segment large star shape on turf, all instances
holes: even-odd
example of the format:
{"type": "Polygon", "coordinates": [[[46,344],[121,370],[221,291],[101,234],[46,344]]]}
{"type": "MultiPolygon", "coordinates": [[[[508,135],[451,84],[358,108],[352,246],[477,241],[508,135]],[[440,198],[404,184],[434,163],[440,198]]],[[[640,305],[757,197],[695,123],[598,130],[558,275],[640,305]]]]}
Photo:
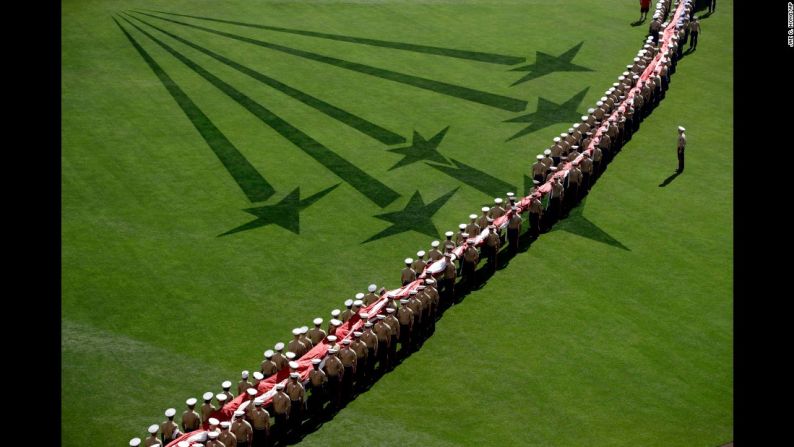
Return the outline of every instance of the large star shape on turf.
{"type": "Polygon", "coordinates": [[[552,231],[565,231],[589,239],[609,245],[624,250],[629,251],[631,250],[592,222],[583,215],[586,197],[580,204],[571,210],[567,218],[560,220],[557,224],[552,227],[552,231]]]}
{"type": "Polygon", "coordinates": [[[296,188],[277,203],[273,205],[269,205],[244,209],[244,211],[255,216],[254,220],[226,232],[219,236],[223,236],[264,226],[274,224],[279,226],[296,234],[300,234],[300,217],[298,213],[314,203],[340,185],[336,184],[317,193],[305,199],[300,200],[300,187],[296,188]]]}
{"type": "Polygon", "coordinates": [[[413,132],[412,144],[410,146],[390,149],[388,150],[405,156],[388,170],[391,170],[414,163],[418,161],[427,160],[448,164],[447,159],[436,150],[450,127],[448,126],[428,140],[424,138],[421,134],[416,131],[413,132]]]}
{"type": "Polygon", "coordinates": [[[515,122],[530,123],[528,126],[506,140],[507,142],[527,134],[557,123],[571,123],[578,122],[582,115],[576,111],[590,87],[587,87],[560,105],[539,96],[537,110],[531,113],[507,120],[504,122],[515,122]]]}
{"type": "Polygon", "coordinates": [[[512,84],[512,86],[555,72],[569,71],[570,72],[577,72],[594,71],[589,68],[570,63],[585,42],[581,42],[559,56],[553,56],[536,50],[536,59],[534,63],[520,67],[511,69],[511,71],[525,71],[530,72],[512,84]]]}
{"type": "Polygon", "coordinates": [[[458,187],[427,204],[425,204],[419,191],[416,191],[403,210],[376,215],[375,217],[392,223],[392,225],[361,243],[367,243],[379,239],[412,230],[425,234],[431,237],[436,237],[440,234],[432,221],[432,217],[455,193],[460,188],[458,187]]]}

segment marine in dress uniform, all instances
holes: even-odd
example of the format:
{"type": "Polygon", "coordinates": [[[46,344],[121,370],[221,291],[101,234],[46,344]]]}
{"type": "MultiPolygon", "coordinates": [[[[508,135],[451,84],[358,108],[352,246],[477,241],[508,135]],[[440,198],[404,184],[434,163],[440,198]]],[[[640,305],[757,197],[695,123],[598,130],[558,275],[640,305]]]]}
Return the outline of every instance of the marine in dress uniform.
{"type": "Polygon", "coordinates": [[[206,422],[210,416],[210,414],[216,410],[216,408],[211,402],[214,396],[213,392],[207,392],[202,395],[204,402],[200,408],[199,412],[201,416],[202,423],[206,422]]]}
{"type": "Polygon", "coordinates": [[[375,364],[378,358],[378,354],[377,350],[378,346],[378,340],[376,335],[372,330],[374,324],[368,321],[364,326],[364,331],[360,339],[366,344],[368,350],[366,368],[366,375],[370,381],[373,377],[375,364]]]}
{"type": "Polygon", "coordinates": [[[466,227],[465,232],[469,234],[471,238],[479,235],[481,231],[480,227],[476,222],[478,215],[474,214],[469,215],[470,223],[466,227]]]}
{"type": "Polygon", "coordinates": [[[238,447],[249,447],[252,440],[253,434],[253,429],[250,423],[244,419],[245,412],[241,410],[236,410],[234,413],[234,419],[231,425],[230,430],[236,439],[238,447]]]}
{"type": "Polygon", "coordinates": [[[355,376],[357,372],[357,362],[358,358],[355,352],[351,347],[352,342],[349,338],[342,341],[342,347],[338,354],[338,357],[342,364],[344,371],[342,379],[342,389],[341,393],[343,401],[348,402],[352,397],[355,376]]]}
{"type": "Polygon", "coordinates": [[[159,430],[159,424],[153,424],[148,427],[148,432],[150,436],[144,440],[144,446],[148,447],[153,446],[163,446],[162,442],[157,438],[157,434],[159,430]]]}
{"type": "Polygon", "coordinates": [[[270,419],[270,415],[267,410],[263,407],[263,398],[259,397],[254,402],[254,409],[249,414],[251,421],[250,423],[252,427],[252,447],[264,447],[269,443],[270,433],[270,427],[271,423],[270,419]]]}
{"type": "Polygon", "coordinates": [[[397,312],[397,317],[400,327],[400,339],[401,349],[400,351],[403,358],[411,351],[411,346],[412,340],[411,336],[414,322],[414,313],[408,305],[409,301],[408,299],[400,299],[400,306],[397,312]]]}
{"type": "Polygon", "coordinates": [[[507,235],[511,252],[516,253],[518,248],[520,230],[523,220],[520,215],[516,206],[512,208],[513,213],[508,222],[507,235]]]}
{"type": "Polygon", "coordinates": [[[316,417],[322,413],[323,407],[327,399],[327,390],[326,390],[328,379],[327,375],[320,367],[321,359],[316,358],[312,360],[313,369],[309,374],[309,384],[311,393],[308,402],[309,410],[312,415],[316,417]]]}
{"type": "Polygon", "coordinates": [[[545,177],[546,169],[547,171],[547,166],[543,162],[544,156],[540,154],[536,156],[536,162],[531,166],[531,170],[533,179],[542,182],[545,177]]]}
{"type": "Polygon", "coordinates": [[[339,320],[343,322],[343,323],[346,322],[351,318],[354,313],[352,309],[353,303],[354,301],[351,299],[349,299],[344,302],[344,304],[346,308],[341,314],[339,320]]]}
{"type": "Polygon", "coordinates": [[[325,338],[327,334],[321,327],[324,319],[317,317],[313,321],[314,328],[310,329],[307,334],[307,336],[314,346],[321,342],[325,338]]]}
{"type": "Polygon", "coordinates": [[[543,210],[542,201],[538,198],[533,196],[530,200],[530,203],[528,208],[529,212],[529,226],[528,230],[532,238],[538,238],[540,231],[540,224],[542,216],[543,210]]]}
{"type": "Polygon", "coordinates": [[[413,264],[413,259],[407,257],[404,262],[405,262],[405,268],[401,272],[401,281],[402,287],[412,282],[416,279],[416,273],[411,267],[412,262],[413,264]]]}
{"type": "Polygon", "coordinates": [[[492,220],[489,215],[491,208],[486,206],[481,208],[482,214],[477,220],[476,222],[480,229],[485,229],[489,225],[492,220]]]}
{"type": "Polygon", "coordinates": [[[396,360],[396,356],[397,344],[399,340],[400,334],[400,329],[399,322],[396,317],[396,309],[392,308],[386,308],[386,317],[384,320],[385,323],[389,325],[391,330],[390,350],[390,354],[392,361],[392,365],[396,360]]]}
{"type": "Polygon", "coordinates": [[[368,349],[366,344],[360,339],[364,332],[356,331],[352,333],[354,337],[350,345],[350,349],[354,351],[357,359],[356,364],[356,373],[355,381],[358,389],[363,389],[367,379],[366,375],[368,356],[368,349]]]}
{"type": "Polygon", "coordinates": [[[426,254],[424,250],[421,250],[416,253],[417,258],[411,265],[412,270],[418,275],[422,273],[426,267],[427,263],[424,258],[426,254]]]}
{"type": "Polygon", "coordinates": [[[331,404],[331,408],[335,410],[340,408],[341,400],[341,382],[343,378],[344,370],[343,365],[337,355],[337,349],[332,347],[328,351],[328,355],[325,360],[324,371],[328,380],[327,382],[328,392],[331,404]]]}
{"type": "Polygon", "coordinates": [[[249,378],[249,371],[245,370],[241,372],[241,379],[238,383],[237,389],[238,393],[237,392],[238,395],[243,393],[248,388],[253,386],[253,384],[248,380],[249,378]]]}
{"type": "Polygon", "coordinates": [[[303,419],[306,395],[304,386],[300,381],[300,374],[296,372],[292,372],[290,375],[290,379],[285,388],[285,392],[290,400],[290,411],[289,415],[290,427],[295,435],[299,433],[303,419]]]}
{"type": "Polygon", "coordinates": [[[272,401],[273,409],[275,417],[274,438],[279,440],[284,438],[288,431],[289,427],[289,417],[291,409],[291,401],[288,395],[284,391],[285,385],[282,383],[277,383],[275,387],[276,392],[273,396],[272,401]]]}
{"type": "MultiPolygon", "coordinates": [[[[273,359],[275,354],[273,350],[268,350],[263,353],[265,358],[260,365],[260,371],[264,378],[269,377],[276,373],[280,370],[279,367],[273,359]]],[[[255,387],[259,384],[255,384],[253,386],[255,387]]]]}
{"type": "Polygon", "coordinates": [[[484,242],[482,246],[488,259],[488,263],[489,267],[492,271],[496,271],[497,257],[498,251],[500,246],[500,242],[498,234],[496,232],[496,227],[493,225],[488,226],[489,232],[486,236],[484,242]]]}
{"type": "Polygon", "coordinates": [[[163,444],[167,444],[177,438],[181,433],[177,424],[173,420],[176,413],[176,409],[170,408],[165,411],[165,415],[167,420],[161,423],[159,427],[163,444]]]}
{"type": "Polygon", "coordinates": [[[190,398],[186,400],[187,410],[183,412],[182,417],[182,429],[184,433],[186,433],[197,430],[201,424],[201,420],[200,415],[196,412],[194,408],[197,403],[197,398],[190,398]]]}
{"type": "Polygon", "coordinates": [[[476,269],[476,267],[479,261],[479,253],[476,247],[473,244],[469,244],[462,254],[463,259],[462,276],[462,280],[466,282],[470,287],[473,280],[473,275],[476,269]]]}
{"type": "Polygon", "coordinates": [[[679,135],[678,136],[677,150],[678,158],[678,167],[677,172],[681,173],[684,169],[684,154],[685,150],[686,142],[685,128],[679,125],[678,130],[679,135]]]}
{"type": "Polygon", "coordinates": [[[220,423],[221,431],[218,437],[218,441],[223,444],[224,447],[237,447],[237,440],[235,435],[230,431],[231,423],[228,421],[224,421],[220,423]]]}
{"type": "Polygon", "coordinates": [[[440,246],[440,242],[436,240],[431,242],[431,249],[428,253],[428,259],[433,262],[437,261],[443,258],[443,253],[437,248],[440,246]]]}
{"type": "Polygon", "coordinates": [[[271,359],[276,365],[277,371],[281,371],[285,367],[287,366],[288,360],[283,352],[285,345],[283,342],[278,342],[274,347],[274,352],[271,359]]]}
{"type": "Polygon", "coordinates": [[[364,300],[364,304],[365,306],[369,306],[375,302],[379,299],[379,296],[375,293],[377,289],[377,285],[375,284],[370,284],[368,287],[368,291],[369,293],[365,296],[364,300]]]}

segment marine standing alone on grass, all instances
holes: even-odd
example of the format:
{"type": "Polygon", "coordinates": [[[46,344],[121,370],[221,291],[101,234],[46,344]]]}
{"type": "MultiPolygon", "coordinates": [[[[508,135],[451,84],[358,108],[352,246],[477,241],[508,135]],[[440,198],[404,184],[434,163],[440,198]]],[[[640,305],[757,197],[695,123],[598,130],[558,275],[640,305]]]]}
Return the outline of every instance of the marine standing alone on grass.
{"type": "Polygon", "coordinates": [[[685,127],[679,126],[678,129],[679,134],[678,137],[677,151],[678,157],[678,168],[677,172],[681,173],[684,169],[684,155],[686,143],[685,127]]]}
{"type": "Polygon", "coordinates": [[[697,46],[700,29],[700,23],[695,15],[689,25],[690,35],[691,39],[690,40],[690,44],[689,49],[694,50],[697,46]]]}
{"type": "Polygon", "coordinates": [[[650,0],[640,0],[641,14],[639,21],[639,22],[643,22],[646,18],[649,10],[650,4],[650,0]]]}

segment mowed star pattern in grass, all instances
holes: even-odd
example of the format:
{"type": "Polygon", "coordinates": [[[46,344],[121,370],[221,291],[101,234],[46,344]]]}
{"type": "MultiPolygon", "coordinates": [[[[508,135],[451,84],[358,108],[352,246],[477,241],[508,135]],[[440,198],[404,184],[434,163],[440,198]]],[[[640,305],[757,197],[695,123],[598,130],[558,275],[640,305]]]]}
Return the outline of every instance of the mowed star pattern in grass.
{"type": "MultiPolygon", "coordinates": [[[[162,411],[238,377],[241,369],[255,370],[265,349],[289,338],[289,330],[323,316],[372,282],[397,287],[400,262],[437,238],[413,228],[362,244],[394,224],[382,215],[426,207],[455,190],[427,219],[439,233],[453,229],[481,206],[522,184],[533,156],[578,119],[556,122],[505,142],[527,123],[505,122],[546,108],[540,102],[561,105],[588,88],[571,112],[582,113],[597,100],[639,48],[644,29],[630,27],[637,5],[610,5],[581,1],[564,6],[546,2],[403,3],[229,2],[114,3],[80,0],[63,5],[63,235],[63,445],[123,443],[163,418],[162,411]],[[294,128],[398,194],[393,200],[346,181],[312,145],[296,146],[294,128]],[[510,87],[523,73],[511,69],[539,62],[539,52],[558,57],[582,43],[571,62],[592,71],[555,71],[510,87]],[[206,119],[196,122],[115,24],[114,16],[206,119]],[[390,169],[407,156],[391,149],[410,147],[415,131],[428,141],[448,127],[435,151],[447,161],[426,159],[390,169]],[[151,9],[283,29],[274,30],[179,16],[175,20],[272,45],[268,47],[127,11],[151,9]],[[227,169],[224,149],[233,147],[272,188],[245,191],[246,172],[227,169]],[[223,90],[124,20],[123,16],[229,86],[223,90]],[[419,46],[506,57],[502,63],[418,51],[419,46]],[[281,215],[281,206],[298,218],[217,237],[235,227],[281,215]],[[266,124],[255,102],[293,128],[266,124]],[[439,92],[411,84],[463,87],[439,92]],[[308,207],[300,204],[329,189],[308,207]],[[587,21],[570,10],[588,11],[587,21]]],[[[702,24],[709,36],[680,64],[666,99],[596,185],[580,215],[610,238],[602,238],[583,223],[548,233],[447,314],[422,349],[302,442],[307,445],[364,442],[440,445],[582,445],[720,445],[732,434],[731,226],[730,121],[732,77],[718,67],[731,67],[730,1],[702,24]],[[674,130],[679,123],[689,129],[688,171],[661,189],[657,186],[675,169],[674,130]],[[406,383],[418,392],[404,394],[406,383]]]]}

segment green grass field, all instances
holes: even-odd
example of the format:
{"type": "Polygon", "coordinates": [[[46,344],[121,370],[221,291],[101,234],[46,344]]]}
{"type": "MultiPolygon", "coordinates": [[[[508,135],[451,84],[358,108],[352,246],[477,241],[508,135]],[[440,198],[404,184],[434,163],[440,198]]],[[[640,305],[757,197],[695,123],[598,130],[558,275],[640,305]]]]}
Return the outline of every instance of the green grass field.
{"type": "MultiPolygon", "coordinates": [[[[290,338],[290,330],[323,316],[372,282],[396,288],[402,261],[439,238],[413,230],[378,236],[392,224],[375,216],[403,210],[417,190],[426,204],[444,196],[432,218],[437,234],[452,230],[509,186],[522,193],[531,160],[601,97],[641,46],[648,25],[629,26],[638,16],[637,2],[553,1],[95,1],[71,0],[62,5],[62,445],[122,445],[162,419],[165,408],[183,410],[185,398],[220,389],[222,380],[238,380],[241,369],[256,370],[264,350],[290,338]],[[145,9],[309,31],[527,58],[521,65],[491,63],[156,13],[145,9]],[[584,91],[569,118],[506,142],[529,123],[503,122],[536,111],[540,98],[560,105],[584,91]],[[509,69],[536,62],[537,52],[558,56],[582,42],[573,62],[590,70],[556,72],[512,86],[526,73],[509,69]],[[472,168],[444,169],[451,161],[418,161],[389,170],[405,157],[391,150],[433,137],[449,126],[436,150],[444,157],[472,168]],[[280,217],[273,223],[220,236],[257,218],[244,209],[268,207],[280,217]],[[179,104],[121,29],[125,31],[183,93],[179,104]],[[264,84],[196,48],[201,47],[268,77],[276,88],[264,84]],[[205,116],[198,125],[216,148],[209,145],[180,106],[190,103],[205,116]],[[201,30],[195,25],[271,44],[269,48],[201,30]],[[328,115],[362,118],[371,135],[328,115]],[[187,65],[141,31],[158,39],[191,64],[187,65]],[[417,89],[415,77],[443,82],[417,89]],[[343,62],[323,63],[306,54],[328,56],[343,62]],[[334,106],[307,105],[307,95],[334,106]],[[137,19],[184,39],[177,40],[137,19]]],[[[733,111],[733,2],[724,0],[715,14],[704,20],[698,50],[680,61],[667,96],[611,164],[579,209],[445,314],[425,346],[301,442],[307,445],[501,445],[718,446],[733,439],[733,111]],[[676,126],[687,127],[687,170],[665,187],[658,187],[675,169],[676,126]]]]}

